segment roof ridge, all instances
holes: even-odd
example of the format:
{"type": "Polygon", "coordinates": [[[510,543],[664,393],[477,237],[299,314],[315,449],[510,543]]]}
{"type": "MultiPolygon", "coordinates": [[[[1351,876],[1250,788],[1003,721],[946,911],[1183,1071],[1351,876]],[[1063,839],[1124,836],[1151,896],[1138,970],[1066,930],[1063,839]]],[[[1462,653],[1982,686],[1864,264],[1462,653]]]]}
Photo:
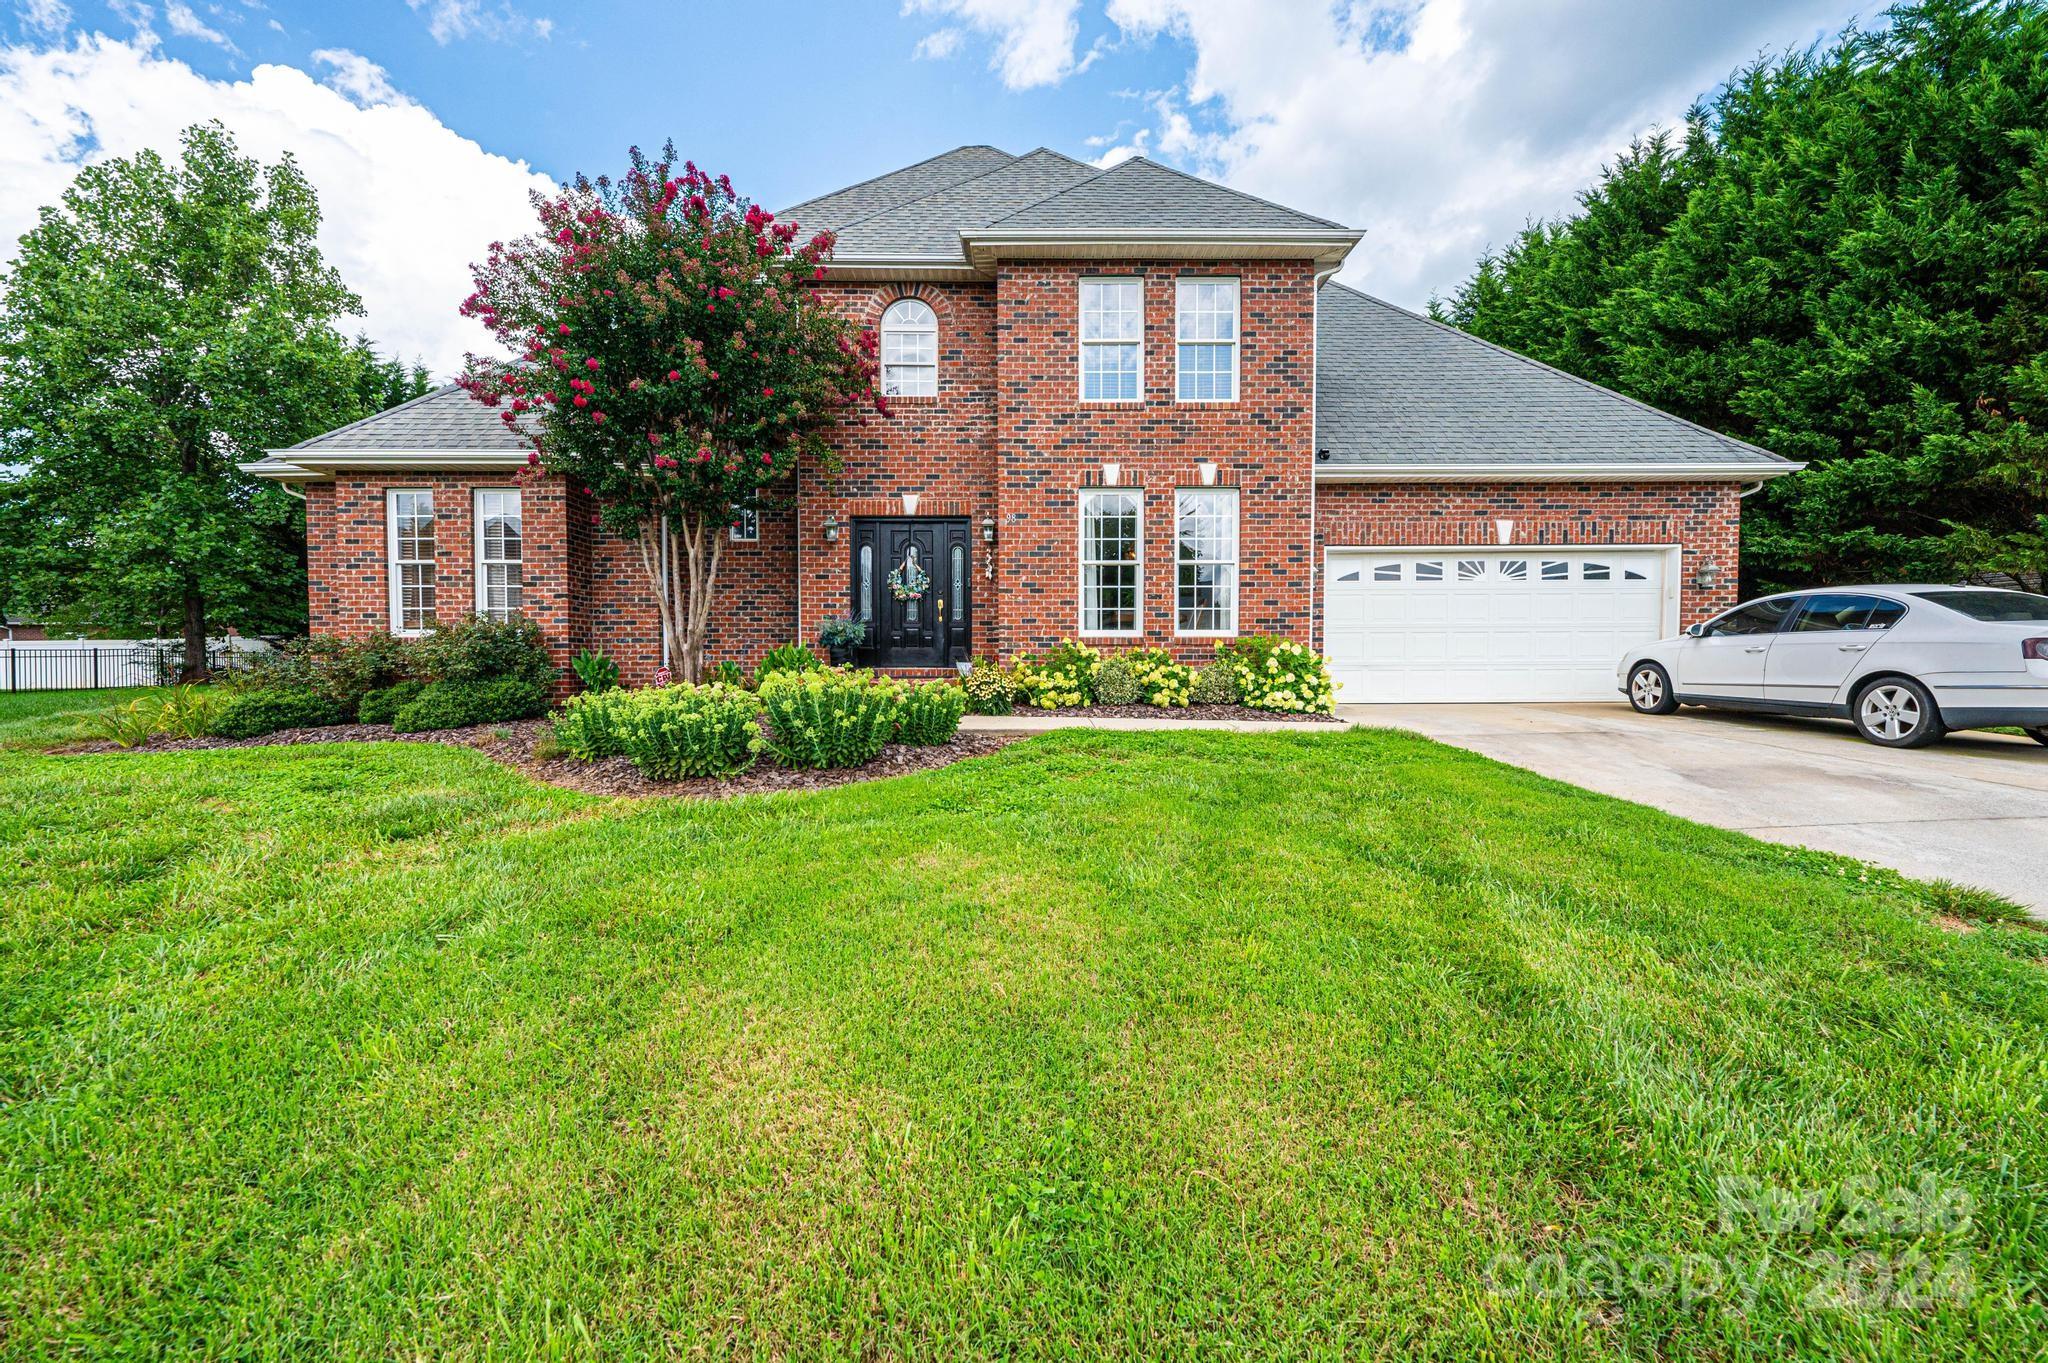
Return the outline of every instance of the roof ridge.
{"type": "MultiPolygon", "coordinates": [[[[782,214],[794,214],[796,210],[829,198],[854,191],[965,151],[986,150],[1010,157],[1012,161],[1019,158],[999,147],[989,144],[962,144],[909,165],[881,172],[866,179],[806,199],[783,210],[782,214]]],[[[967,179],[978,178],[970,175],[967,179]]]]}
{"type": "Polygon", "coordinates": [[[1111,167],[1098,169],[1097,174],[983,225],[987,227],[996,227],[1010,218],[1040,207],[1066,194],[1074,192],[1107,176],[1113,175],[1127,167],[1139,163],[1171,174],[1198,185],[1341,231],[1348,232],[1354,230],[1332,220],[1314,215],[1152,160],[1142,155],[1133,155],[1111,167]]]}
{"type": "Polygon", "coordinates": [[[1075,160],[1049,148],[1041,146],[1025,154],[1014,156],[1005,164],[934,189],[925,193],[876,210],[864,216],[848,220],[836,233],[844,228],[868,222],[899,210],[912,207],[936,196],[948,193],[986,178],[1012,170],[1021,162],[1042,152],[1068,161],[1078,166],[1087,167],[1088,163],[1075,160]]]}
{"type": "Polygon", "coordinates": [[[1331,285],[1362,300],[1481,346],[1529,367],[1560,377],[1589,390],[1617,400],[1663,420],[1782,463],[1794,462],[1772,451],[1682,417],[1580,376],[1426,315],[1400,306],[1333,279],[1331,285]]]}
{"type": "Polygon", "coordinates": [[[372,422],[406,410],[453,391],[460,390],[462,386],[459,382],[450,381],[406,401],[382,409],[328,431],[320,432],[286,448],[294,449],[308,446],[314,440],[326,441],[337,435],[365,426],[372,422]]]}

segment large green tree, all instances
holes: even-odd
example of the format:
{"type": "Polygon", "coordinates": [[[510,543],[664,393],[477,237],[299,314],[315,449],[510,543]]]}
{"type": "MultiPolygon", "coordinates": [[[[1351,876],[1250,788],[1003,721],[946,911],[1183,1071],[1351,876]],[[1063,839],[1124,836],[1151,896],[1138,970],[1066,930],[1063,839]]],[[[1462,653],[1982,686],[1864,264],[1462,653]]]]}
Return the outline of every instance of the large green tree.
{"type": "Polygon", "coordinates": [[[320,215],[314,191],[290,158],[270,167],[241,156],[225,128],[211,123],[187,129],[176,164],[151,151],[89,165],[27,235],[0,280],[0,466],[13,466],[0,493],[0,586],[7,609],[121,632],[183,636],[185,674],[203,674],[207,633],[229,625],[251,633],[300,629],[305,619],[302,510],[293,498],[238,472],[235,465],[423,390],[425,376],[342,336],[335,320],[362,308],[314,246],[320,215]]]}
{"type": "Polygon", "coordinates": [[[1751,586],[2006,574],[2038,588],[2048,564],[2048,5],[2039,0],[1915,0],[1827,46],[1745,68],[1691,114],[1681,135],[1650,138],[1616,160],[1565,221],[1534,225],[1479,269],[1437,312],[1465,329],[1810,465],[1806,472],[1770,484],[1745,507],[1745,571],[1751,586]]]}

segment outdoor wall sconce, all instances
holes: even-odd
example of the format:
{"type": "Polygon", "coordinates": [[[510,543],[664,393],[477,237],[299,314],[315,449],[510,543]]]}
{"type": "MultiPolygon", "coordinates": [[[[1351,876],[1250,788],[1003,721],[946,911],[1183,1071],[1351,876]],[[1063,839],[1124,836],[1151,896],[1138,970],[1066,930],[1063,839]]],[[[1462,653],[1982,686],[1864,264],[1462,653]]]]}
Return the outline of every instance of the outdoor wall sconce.
{"type": "Polygon", "coordinates": [[[1719,573],[1715,564],[1710,561],[1701,565],[1697,570],[1695,576],[1695,585],[1703,590],[1711,590],[1719,583],[1719,573]]]}
{"type": "Polygon", "coordinates": [[[823,535],[826,542],[830,543],[838,541],[840,530],[840,525],[834,514],[828,512],[823,522],[823,535]]]}
{"type": "Polygon", "coordinates": [[[992,516],[984,516],[980,524],[981,536],[984,543],[993,545],[996,538],[996,525],[992,516]]]}

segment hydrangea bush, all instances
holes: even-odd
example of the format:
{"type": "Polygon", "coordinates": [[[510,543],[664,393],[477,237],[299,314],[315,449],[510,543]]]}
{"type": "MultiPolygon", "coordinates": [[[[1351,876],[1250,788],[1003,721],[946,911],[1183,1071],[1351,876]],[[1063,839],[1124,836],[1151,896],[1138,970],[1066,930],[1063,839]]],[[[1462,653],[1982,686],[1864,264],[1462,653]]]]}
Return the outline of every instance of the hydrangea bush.
{"type": "Polygon", "coordinates": [[[969,709],[977,715],[1002,716],[1012,714],[1017,691],[1015,678],[1010,671],[985,658],[977,658],[962,680],[962,687],[969,709]]]}
{"type": "Polygon", "coordinates": [[[1121,656],[1131,671],[1140,702],[1157,707],[1185,707],[1190,703],[1192,674],[1188,667],[1178,662],[1163,648],[1136,649],[1121,656]]]}
{"type": "Polygon", "coordinates": [[[1062,642],[1042,662],[1022,657],[1015,666],[1017,687],[1033,707],[1044,709],[1085,706],[1094,703],[1096,674],[1102,663],[1102,653],[1087,645],[1070,640],[1062,642]]]}
{"type": "Polygon", "coordinates": [[[1303,645],[1273,636],[1251,635],[1218,644],[1218,660],[1228,665],[1236,681],[1240,703],[1251,708],[1300,713],[1330,713],[1334,708],[1334,694],[1322,656],[1303,645]]]}

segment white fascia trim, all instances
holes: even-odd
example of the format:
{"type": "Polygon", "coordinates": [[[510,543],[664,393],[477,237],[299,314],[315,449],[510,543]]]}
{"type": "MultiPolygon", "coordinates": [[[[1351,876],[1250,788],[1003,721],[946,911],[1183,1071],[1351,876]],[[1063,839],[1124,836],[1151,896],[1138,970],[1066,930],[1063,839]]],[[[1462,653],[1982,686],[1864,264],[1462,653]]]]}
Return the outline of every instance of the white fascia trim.
{"type": "Polygon", "coordinates": [[[1802,470],[1806,464],[1788,461],[1781,464],[1761,465],[1754,461],[1698,462],[1591,463],[1541,462],[1474,464],[1391,463],[1364,465],[1318,464],[1313,471],[1315,483],[1489,482],[1496,481],[1661,482],[1734,480],[1749,481],[1780,477],[1802,470]]]}
{"type": "Polygon", "coordinates": [[[240,470],[253,476],[292,481],[316,479],[351,470],[418,470],[455,471],[520,469],[528,463],[525,453],[510,451],[390,450],[337,451],[273,450],[266,459],[239,465],[240,470]]]}
{"type": "Polygon", "coordinates": [[[1279,242],[1351,247],[1363,239],[1363,231],[1318,229],[1109,228],[1047,229],[962,229],[962,243],[983,245],[1110,242],[1123,243],[1134,241],[1217,242],[1257,244],[1279,242]]]}

